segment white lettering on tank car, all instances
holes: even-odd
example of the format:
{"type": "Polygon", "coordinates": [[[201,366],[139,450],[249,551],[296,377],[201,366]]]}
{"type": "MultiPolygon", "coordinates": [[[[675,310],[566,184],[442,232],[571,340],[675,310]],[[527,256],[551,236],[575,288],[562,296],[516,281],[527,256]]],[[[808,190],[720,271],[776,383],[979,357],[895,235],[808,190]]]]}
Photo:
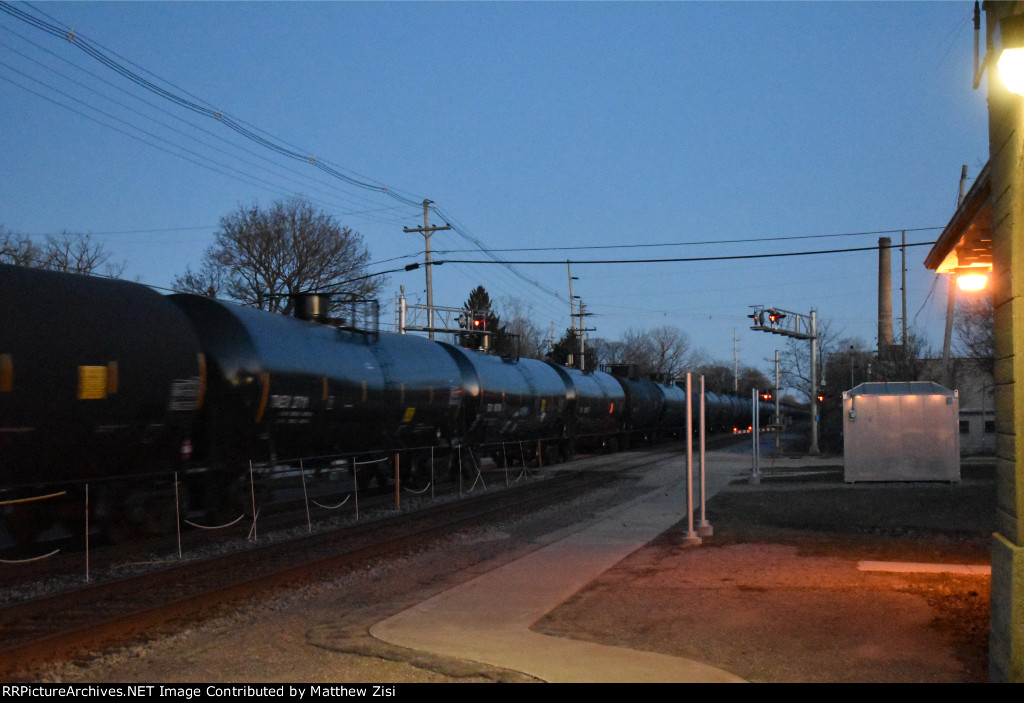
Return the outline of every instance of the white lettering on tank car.
{"type": "Polygon", "coordinates": [[[171,383],[170,394],[168,405],[168,410],[175,411],[191,411],[196,409],[198,401],[200,386],[200,377],[193,377],[186,379],[180,379],[176,380],[171,383]]]}
{"type": "Polygon", "coordinates": [[[307,396],[295,395],[297,396],[285,395],[271,395],[269,403],[271,408],[280,410],[297,409],[304,409],[310,407],[310,398],[307,396]]]}

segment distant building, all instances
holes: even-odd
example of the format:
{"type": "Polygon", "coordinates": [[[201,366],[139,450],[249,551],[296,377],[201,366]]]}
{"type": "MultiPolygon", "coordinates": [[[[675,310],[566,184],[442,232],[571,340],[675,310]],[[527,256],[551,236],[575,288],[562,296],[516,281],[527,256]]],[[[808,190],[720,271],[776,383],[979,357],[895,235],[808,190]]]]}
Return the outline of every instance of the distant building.
{"type": "MultiPolygon", "coordinates": [[[[993,375],[982,369],[976,359],[967,358],[951,359],[953,390],[959,391],[959,402],[960,456],[995,455],[995,425],[993,375]]],[[[920,380],[941,380],[942,359],[928,359],[920,380]]]]}

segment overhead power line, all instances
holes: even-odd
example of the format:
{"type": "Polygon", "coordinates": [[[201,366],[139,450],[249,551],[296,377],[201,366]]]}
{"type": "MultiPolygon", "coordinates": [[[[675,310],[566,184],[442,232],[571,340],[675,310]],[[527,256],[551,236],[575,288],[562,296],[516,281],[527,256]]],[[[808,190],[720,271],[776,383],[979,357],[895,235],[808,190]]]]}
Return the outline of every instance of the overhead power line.
{"type": "MultiPolygon", "coordinates": [[[[688,257],[645,259],[638,259],[572,260],[571,264],[620,264],[653,263],[695,262],[706,261],[737,260],[827,254],[860,252],[879,250],[878,246],[796,252],[731,255],[700,257],[688,257]]],[[[535,260],[501,261],[445,259],[443,263],[485,264],[500,263],[522,265],[565,265],[567,260],[535,260]]],[[[933,246],[936,242],[921,242],[919,243],[908,243],[904,245],[896,244],[885,248],[896,248],[918,246],[933,246]]]]}
{"type": "MultiPolygon", "coordinates": [[[[552,247],[531,247],[488,249],[487,252],[565,251],[674,247],[742,243],[785,241],[808,239],[820,239],[824,238],[889,234],[904,232],[931,231],[939,231],[945,228],[941,226],[933,227],[911,228],[859,232],[785,236],[777,237],[759,237],[739,239],[711,240],[688,242],[680,242],[574,246],[552,247]]],[[[463,253],[478,250],[476,249],[449,249],[445,250],[437,249],[436,253],[463,253]]]]}
{"type": "MultiPolygon", "coordinates": [[[[337,190],[327,191],[333,184],[277,162],[261,152],[248,148],[166,109],[153,102],[46,48],[8,27],[0,25],[1,29],[49,56],[124,95],[185,125],[189,128],[207,135],[228,148],[221,148],[99,91],[95,88],[62,72],[2,41],[0,45],[29,62],[98,97],[114,104],[142,119],[150,121],[175,134],[216,152],[235,159],[265,175],[272,175],[329,197],[339,197],[337,190]],[[248,157],[259,159],[260,163],[253,162],[248,157]]],[[[381,208],[367,208],[366,203],[372,203],[368,196],[342,194],[341,198],[351,200],[354,205],[335,206],[347,215],[360,215],[404,208],[404,204],[381,208]],[[363,210],[351,210],[356,202],[363,210]]],[[[96,111],[124,124],[129,124],[97,108],[11,66],[4,64],[12,71],[88,108],[96,111]]],[[[85,117],[79,112],[58,101],[54,101],[14,82],[25,90],[85,117]]],[[[284,195],[283,189],[263,181],[269,185],[270,189],[284,195]]],[[[381,217],[367,216],[366,219],[389,222],[381,217]]],[[[94,120],[103,126],[112,128],[101,120],[94,120]]],[[[260,180],[248,172],[249,177],[260,180]]],[[[153,146],[147,139],[141,140],[153,146]]]]}
{"type": "Polygon", "coordinates": [[[202,105],[178,91],[165,88],[146,78],[117,61],[83,36],[23,11],[7,2],[0,2],[0,10],[49,34],[64,39],[97,61],[144,89],[196,114],[213,119],[246,138],[289,159],[308,162],[316,168],[352,186],[377,192],[409,205],[419,204],[417,200],[403,195],[380,184],[362,180],[349,175],[310,154],[297,151],[261,134],[221,111],[202,105]]]}
{"type": "MultiPolygon", "coordinates": [[[[564,302],[565,298],[558,292],[525,275],[514,267],[517,262],[510,262],[496,256],[481,241],[457,224],[452,223],[453,218],[449,217],[446,213],[435,206],[430,208],[447,222],[457,234],[475,245],[478,249],[492,258],[485,263],[499,264],[504,266],[518,278],[564,302]]],[[[472,261],[462,262],[452,261],[452,263],[476,263],[472,261]]]]}
{"type": "MultiPolygon", "coordinates": [[[[204,100],[146,70],[140,66],[93,42],[68,27],[60,25],[56,19],[39,9],[32,8],[37,14],[32,14],[8,2],[0,2],[0,11],[70,44],[90,57],[139,87],[194,114],[217,121],[243,137],[286,158],[307,163],[327,174],[351,186],[384,195],[404,205],[418,206],[423,199],[408,195],[362,176],[351,175],[326,161],[288,144],[281,139],[248,124],[211,106],[204,100]]],[[[501,263],[518,278],[561,300],[562,296],[556,291],[544,286],[489,253],[495,263],[501,263]]],[[[477,246],[479,250],[487,253],[487,247],[464,228],[452,226],[460,235],[477,246]]]]}

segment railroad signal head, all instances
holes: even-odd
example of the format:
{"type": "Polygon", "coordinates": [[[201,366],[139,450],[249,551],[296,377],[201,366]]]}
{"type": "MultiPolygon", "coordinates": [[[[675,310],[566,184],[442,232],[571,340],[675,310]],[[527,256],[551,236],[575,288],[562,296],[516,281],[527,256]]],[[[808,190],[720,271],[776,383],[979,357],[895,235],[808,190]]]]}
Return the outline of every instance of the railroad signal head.
{"type": "Polygon", "coordinates": [[[467,318],[464,314],[460,314],[457,319],[458,327],[464,329],[467,327],[467,318]]]}
{"type": "Polygon", "coordinates": [[[773,394],[771,393],[762,393],[761,392],[760,397],[762,400],[769,401],[773,399],[773,394]]]}
{"type": "Polygon", "coordinates": [[[782,319],[786,317],[785,313],[783,313],[773,309],[768,311],[768,318],[771,324],[774,325],[778,324],[782,319]]]}
{"type": "Polygon", "coordinates": [[[486,316],[477,315],[473,317],[472,323],[474,331],[486,331],[486,316]]]}

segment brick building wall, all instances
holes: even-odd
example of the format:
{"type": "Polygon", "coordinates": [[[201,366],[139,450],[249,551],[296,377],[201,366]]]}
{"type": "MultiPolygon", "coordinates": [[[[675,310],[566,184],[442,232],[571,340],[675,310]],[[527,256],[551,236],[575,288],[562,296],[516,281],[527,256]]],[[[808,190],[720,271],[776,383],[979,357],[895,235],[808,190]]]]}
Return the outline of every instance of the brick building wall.
{"type": "MultiPolygon", "coordinates": [[[[997,485],[997,531],[993,538],[992,569],[992,606],[990,630],[990,678],[995,681],[1024,681],[1024,526],[1021,521],[1024,465],[1024,435],[1018,442],[1018,427],[1024,419],[1024,128],[1024,98],[1010,93],[1002,83],[993,62],[988,67],[989,125],[991,184],[990,198],[993,257],[993,295],[995,314],[995,382],[997,485]]],[[[990,44],[988,55],[996,60],[1001,49],[1000,21],[1011,15],[1024,13],[1024,2],[999,3],[985,2],[986,28],[990,44]]]]}

